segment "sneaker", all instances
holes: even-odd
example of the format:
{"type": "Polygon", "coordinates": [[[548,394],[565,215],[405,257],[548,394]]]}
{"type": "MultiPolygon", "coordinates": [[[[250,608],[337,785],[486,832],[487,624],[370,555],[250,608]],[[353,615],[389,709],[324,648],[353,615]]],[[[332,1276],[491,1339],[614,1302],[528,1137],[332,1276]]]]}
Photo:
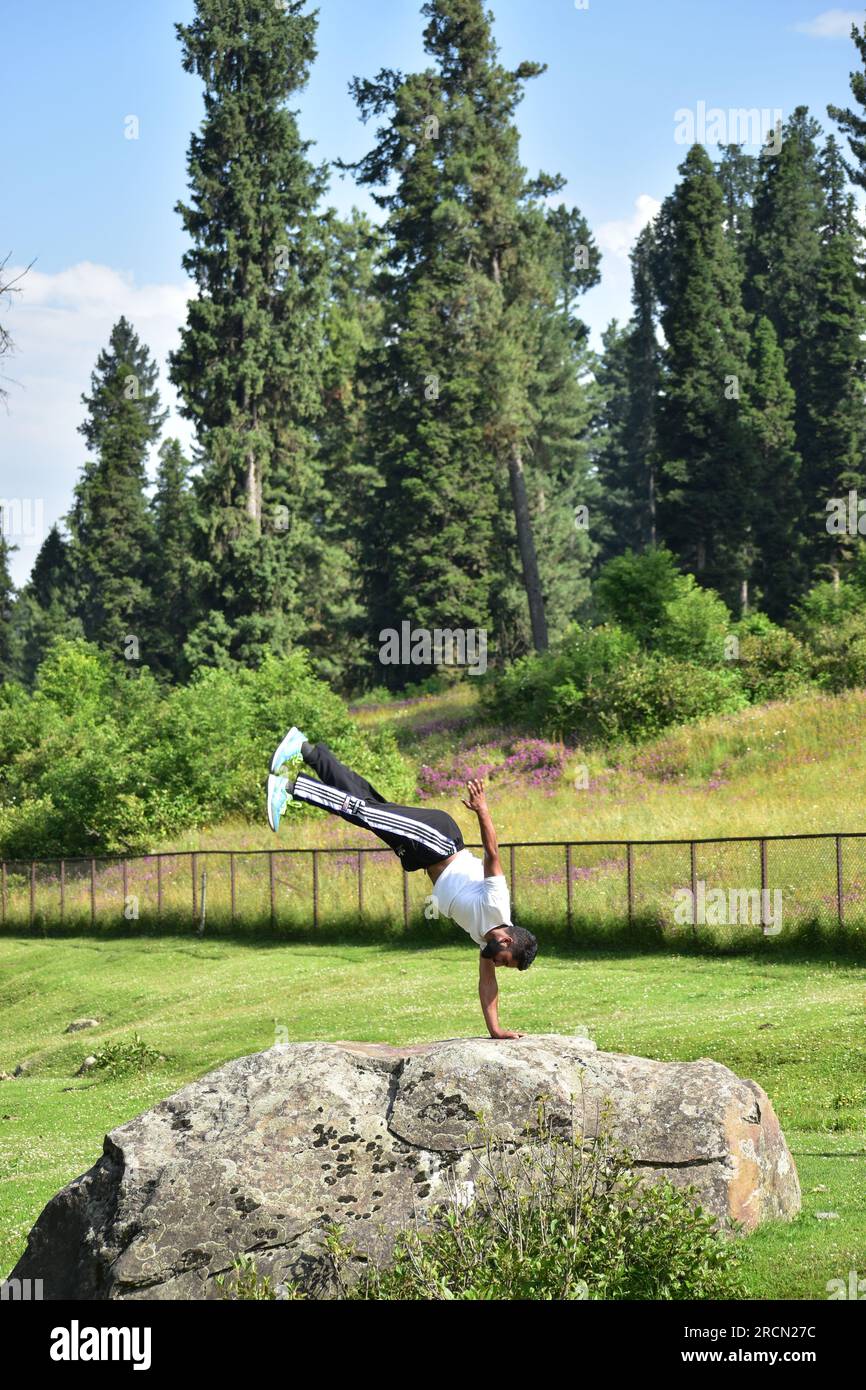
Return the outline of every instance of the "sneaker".
{"type": "Polygon", "coordinates": [[[271,774],[268,778],[267,789],[267,808],[268,820],[270,827],[274,832],[278,831],[281,817],[291,797],[291,792],[288,778],[271,774]]]}
{"type": "Polygon", "coordinates": [[[307,741],[306,736],[297,728],[293,726],[285,736],[273,754],[270,765],[271,774],[277,773],[283,764],[293,758],[300,756],[302,746],[307,741]]]}

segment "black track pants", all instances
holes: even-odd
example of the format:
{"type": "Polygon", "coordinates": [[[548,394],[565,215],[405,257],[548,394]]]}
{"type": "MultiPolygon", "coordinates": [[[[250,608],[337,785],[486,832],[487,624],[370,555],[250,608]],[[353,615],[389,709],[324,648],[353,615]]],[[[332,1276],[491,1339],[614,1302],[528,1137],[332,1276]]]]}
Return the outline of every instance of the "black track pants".
{"type": "Polygon", "coordinates": [[[304,760],[319,776],[314,778],[302,773],[297,777],[292,794],[295,800],[318,806],[348,821],[371,831],[387,844],[401,860],[404,870],[410,872],[427,867],[463,849],[462,834],[453,818],[442,811],[406,807],[387,802],[368,781],[341,763],[324,742],[312,746],[304,760]]]}

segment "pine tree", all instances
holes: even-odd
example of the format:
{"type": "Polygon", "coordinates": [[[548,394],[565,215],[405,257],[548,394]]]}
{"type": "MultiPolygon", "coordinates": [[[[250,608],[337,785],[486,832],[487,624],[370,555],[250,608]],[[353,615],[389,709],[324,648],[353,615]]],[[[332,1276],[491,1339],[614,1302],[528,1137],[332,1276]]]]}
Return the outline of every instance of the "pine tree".
{"type": "MultiPolygon", "coordinates": [[[[544,216],[543,200],[560,188],[559,180],[543,177],[530,184],[519,163],[514,113],[524,81],[543,70],[528,62],[510,72],[501,66],[481,0],[429,0],[424,43],[436,66],[410,76],[383,70],[373,82],[356,79],[353,88],[363,119],[390,113],[373,149],[354,167],[362,183],[391,190],[373,195],[387,213],[388,248],[379,288],[384,308],[383,343],[370,372],[371,451],[381,475],[378,523],[369,533],[364,575],[375,629],[408,620],[431,626],[486,627],[488,615],[496,613],[496,642],[505,649],[524,624],[527,609],[534,646],[545,647],[548,631],[531,510],[541,495],[530,473],[534,443],[544,435],[541,408],[553,309],[565,317],[572,312],[561,272],[554,273],[551,259],[567,241],[544,216]],[[522,597],[514,592],[515,556],[519,557],[522,597]]],[[[580,217],[567,215],[572,232],[580,235],[580,217]]]]}
{"type": "Polygon", "coordinates": [[[749,537],[753,462],[747,421],[739,403],[749,394],[749,342],[737,256],[724,232],[724,201],[711,161],[702,146],[695,145],[680,167],[681,181],[659,214],[658,241],[654,262],[666,347],[659,417],[660,468],[659,535],[700,582],[718,590],[731,605],[743,605],[749,574],[749,537]]]}
{"type": "Polygon", "coordinates": [[[639,513],[639,500],[629,485],[628,468],[629,439],[628,427],[631,414],[630,365],[631,332],[628,325],[623,328],[614,318],[602,333],[602,351],[597,370],[597,378],[600,396],[599,427],[594,450],[595,464],[601,488],[601,525],[598,532],[600,547],[599,560],[602,564],[636,545],[636,524],[639,513]]]}
{"type": "MultiPolygon", "coordinates": [[[[850,107],[842,108],[830,104],[827,109],[830,117],[837,122],[848,137],[849,146],[854,159],[851,175],[853,182],[866,189],[866,116],[850,107]]],[[[854,23],[851,30],[851,36],[860,57],[863,69],[850,73],[850,86],[852,95],[857,106],[866,112],[866,25],[859,27],[854,23]]]]}
{"type": "Polygon", "coordinates": [[[354,210],[347,222],[330,214],[326,226],[329,275],[324,330],[324,357],[322,379],[322,408],[315,427],[322,478],[312,517],[313,539],[306,568],[303,642],[319,675],[348,692],[359,689],[369,677],[371,650],[365,610],[362,572],[365,530],[373,523],[378,503],[378,472],[368,457],[368,384],[365,367],[381,339],[382,307],[374,287],[382,245],[381,233],[366,217],[354,210]]]}
{"type": "Polygon", "coordinates": [[[722,153],[716,164],[716,173],[722,192],[725,211],[725,226],[728,237],[736,249],[742,272],[746,272],[748,251],[752,240],[754,199],[759,177],[760,158],[746,154],[740,145],[729,144],[720,146],[722,153]]]}
{"type": "Polygon", "coordinates": [[[15,547],[10,546],[6,539],[4,517],[0,507],[0,684],[15,678],[19,674],[18,645],[15,639],[14,615],[15,597],[15,589],[9,567],[9,558],[15,547]]]}
{"type": "Polygon", "coordinates": [[[863,389],[864,337],[866,330],[862,275],[863,239],[853,198],[848,190],[845,164],[834,136],[827,141],[820,161],[826,211],[822,228],[820,262],[813,290],[814,308],[813,349],[807,369],[808,414],[804,431],[804,485],[806,534],[813,571],[821,577],[838,574],[853,558],[857,538],[846,531],[827,531],[829,499],[846,499],[850,490],[863,491],[866,479],[863,454],[866,436],[863,389]]]}
{"type": "Polygon", "coordinates": [[[21,592],[15,607],[15,623],[19,633],[21,680],[31,687],[37,670],[53,640],[62,637],[69,638],[83,635],[83,625],[74,610],[76,600],[75,581],[69,544],[62,535],[58,526],[53,525],[38,552],[28,580],[21,592]]]}
{"type": "Polygon", "coordinates": [[[100,353],[91,381],[91,393],[81,395],[89,413],[79,428],[92,453],[75,488],[73,507],[67,519],[71,535],[71,554],[75,594],[74,609],[87,636],[119,654],[129,637],[143,638],[150,602],[145,570],[153,538],[145,495],[147,455],[165,420],[156,386],[157,370],[149,351],[124,317],[112,329],[108,348],[100,353]]]}
{"type": "Polygon", "coordinates": [[[197,579],[192,553],[197,521],[194,493],[189,481],[190,465],[178,440],[170,437],[160,447],[155,490],[150,505],[153,533],[153,546],[146,565],[152,598],[147,637],[148,663],[158,676],[182,682],[190,675],[183,649],[194,619],[197,579]]]}
{"type": "Polygon", "coordinates": [[[816,141],[820,129],[805,107],[798,107],[783,129],[779,155],[761,157],[761,178],[755,199],[746,296],[746,307],[756,316],[763,315],[770,319],[785,356],[788,378],[795,394],[796,447],[802,458],[808,460],[809,402],[809,376],[815,348],[816,318],[815,288],[821,259],[821,230],[824,214],[824,200],[816,141]]]}
{"type": "Polygon", "coordinates": [[[193,244],[182,260],[199,291],[190,304],[179,350],[171,357],[171,374],[182,395],[184,412],[196,425],[203,467],[196,492],[203,519],[197,552],[204,613],[186,645],[190,664],[257,663],[268,648],[296,639],[303,629],[304,567],[311,536],[308,515],[319,486],[312,426],[321,404],[321,322],[324,287],[321,231],[315,208],[325,183],[323,170],[312,165],[288,101],[304,87],[315,52],[316,15],[304,15],[302,0],[263,5],[256,0],[197,0],[194,22],[177,26],[185,69],[203,80],[205,115],[201,131],[191,137],[188,161],[191,201],[177,206],[193,244]]]}
{"type": "Polygon", "coordinates": [[[801,462],[795,446],[794,393],[788,381],[783,354],[770,320],[762,316],[755,326],[752,350],[752,382],[748,404],[755,456],[754,492],[756,502],[752,510],[752,543],[754,558],[754,600],[773,620],[782,621],[805,586],[804,538],[801,531],[801,462]]]}
{"type": "Polygon", "coordinates": [[[657,336],[658,306],[652,266],[656,252],[654,227],[651,222],[640,233],[631,252],[633,316],[624,331],[611,325],[605,337],[605,355],[602,370],[603,391],[607,401],[604,413],[603,444],[597,461],[604,491],[607,532],[604,560],[630,549],[655,545],[658,478],[657,421],[660,391],[661,352],[657,336]]]}

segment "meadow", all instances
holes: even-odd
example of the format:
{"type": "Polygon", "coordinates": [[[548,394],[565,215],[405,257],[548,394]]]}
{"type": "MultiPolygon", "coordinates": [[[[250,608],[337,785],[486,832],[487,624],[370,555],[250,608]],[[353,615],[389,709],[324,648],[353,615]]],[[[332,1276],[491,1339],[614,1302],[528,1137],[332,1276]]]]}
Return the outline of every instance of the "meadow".
{"type": "MultiPolygon", "coordinates": [[[[9,925],[0,938],[0,1001],[4,1019],[0,1071],[26,1064],[23,1075],[0,1082],[0,1266],[9,1270],[46,1199],[97,1160],[104,1132],[232,1057],[292,1040],[356,1038],[400,1042],[479,1034],[475,951],[450,924],[425,918],[414,896],[411,930],[403,931],[401,877],[388,854],[368,867],[369,922],[336,921],[318,932],[196,935],[191,922],[168,933],[134,923],[58,937],[9,925]],[[76,1077],[83,1056],[138,1035],[150,1050],[142,1071],[110,1065],[76,1077]],[[99,1029],[66,1035],[67,1023],[84,1016],[100,1019],[99,1029]]],[[[568,939],[560,906],[547,912],[541,899],[533,916],[543,947],[531,972],[503,981],[502,1021],[524,1032],[587,1033],[602,1049],[684,1060],[710,1056],[764,1086],[773,1101],[801,1175],[804,1213],[791,1225],[769,1225],[743,1242],[751,1298],[824,1299],[828,1281],[866,1270],[866,1059],[862,965],[823,936],[743,940],[734,951],[719,943],[622,935],[622,909],[610,910],[607,938],[568,939]]],[[[470,840],[473,821],[449,782],[489,766],[489,800],[502,839],[601,839],[855,831],[863,822],[865,757],[859,737],[866,698],[861,692],[763,707],[676,731],[639,749],[556,749],[532,769],[511,764],[516,734],[483,724],[470,685],[443,694],[355,709],[360,725],[392,723],[404,756],[419,768],[419,787],[456,815],[470,840]]],[[[268,828],[233,821],[156,848],[182,850],[273,848],[268,828]]],[[[289,821],[279,843],[299,848],[328,845],[349,851],[366,842],[344,823],[319,817],[289,821]]],[[[540,885],[561,903],[563,883],[540,885]]]]}

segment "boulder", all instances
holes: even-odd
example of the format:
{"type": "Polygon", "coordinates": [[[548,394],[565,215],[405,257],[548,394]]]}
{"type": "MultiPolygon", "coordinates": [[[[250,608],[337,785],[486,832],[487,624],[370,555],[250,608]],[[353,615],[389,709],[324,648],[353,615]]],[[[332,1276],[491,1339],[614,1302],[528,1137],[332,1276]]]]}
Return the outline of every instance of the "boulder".
{"type": "Polygon", "coordinates": [[[65,1030],[66,1033],[70,1033],[89,1029],[100,1026],[100,1020],[93,1018],[82,1018],[71,1021],[65,1030]]]}
{"type": "Polygon", "coordinates": [[[333,1296],[332,1274],[321,1243],[324,1226],[339,1221],[358,1250],[381,1265],[390,1258],[396,1233],[417,1215],[421,1224],[450,1188],[471,1193],[481,1111],[490,1130],[517,1144],[536,1120],[541,1097],[549,1119],[562,1128],[574,1122],[589,1140],[606,1124],[650,1178],[657,1173],[697,1189],[697,1200],[724,1224],[732,1217],[749,1231],[766,1219],[791,1218],[800,1210],[798,1176],[771,1104],[761,1087],[714,1061],[665,1062],[598,1051],[588,1039],[539,1034],[514,1040],[456,1039],[402,1047],[354,1042],[285,1044],[229,1062],[107,1135],[99,1162],[53,1197],[39,1217],[13,1277],[42,1279],[45,1299],[205,1299],[223,1296],[215,1282],[240,1254],[251,1253],[260,1274],[297,1282],[314,1297],[333,1296]]]}

